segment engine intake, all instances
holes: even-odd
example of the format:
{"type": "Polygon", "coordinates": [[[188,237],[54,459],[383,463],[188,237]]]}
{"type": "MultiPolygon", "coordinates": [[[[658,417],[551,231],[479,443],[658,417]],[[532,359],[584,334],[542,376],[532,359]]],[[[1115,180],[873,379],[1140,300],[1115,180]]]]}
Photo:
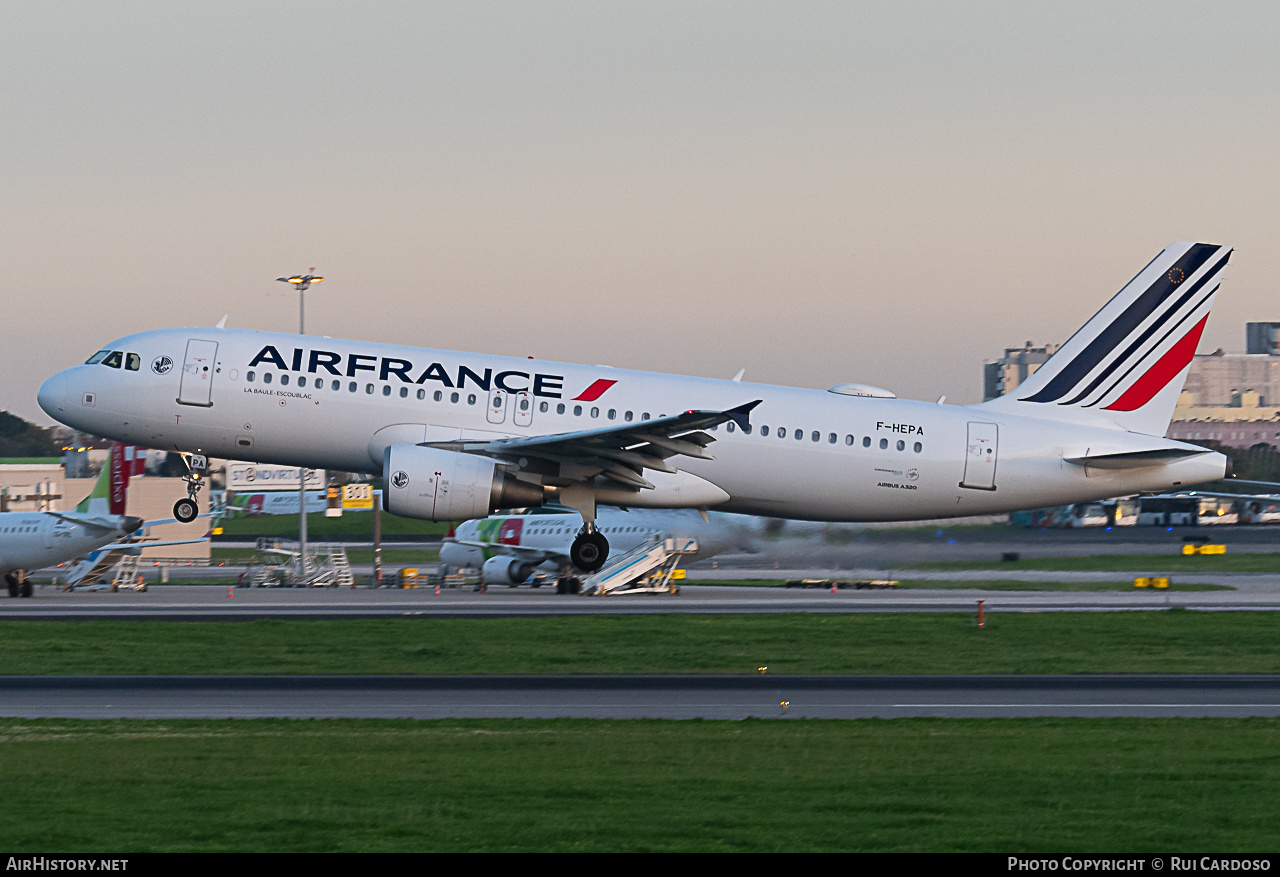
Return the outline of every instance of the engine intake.
{"type": "Polygon", "coordinates": [[[383,493],[385,511],[401,516],[435,521],[460,520],[484,517],[496,509],[541,505],[545,494],[540,486],[518,481],[489,458],[415,445],[391,445],[384,451],[384,473],[386,488],[383,493]]]}
{"type": "Polygon", "coordinates": [[[510,585],[518,585],[524,583],[533,573],[538,564],[523,561],[516,557],[497,555],[486,560],[481,569],[482,578],[487,584],[510,585]]]}

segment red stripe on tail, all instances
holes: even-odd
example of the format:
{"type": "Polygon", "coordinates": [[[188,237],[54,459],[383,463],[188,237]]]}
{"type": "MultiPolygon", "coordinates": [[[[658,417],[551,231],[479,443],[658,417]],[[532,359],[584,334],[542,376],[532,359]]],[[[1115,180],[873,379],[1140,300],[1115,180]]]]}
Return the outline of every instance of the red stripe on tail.
{"type": "Polygon", "coordinates": [[[1145,405],[1191,362],[1208,318],[1208,314],[1167,352],[1118,399],[1110,405],[1105,406],[1104,410],[1133,411],[1145,405]]]}

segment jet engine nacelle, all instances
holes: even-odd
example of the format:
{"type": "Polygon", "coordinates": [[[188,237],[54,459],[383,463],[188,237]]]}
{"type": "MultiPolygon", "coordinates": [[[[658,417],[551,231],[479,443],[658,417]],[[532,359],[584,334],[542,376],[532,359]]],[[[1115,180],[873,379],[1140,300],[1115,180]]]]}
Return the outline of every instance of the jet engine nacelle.
{"type": "Polygon", "coordinates": [[[384,473],[386,487],[383,493],[385,510],[400,516],[437,521],[483,518],[496,509],[541,505],[544,495],[541,487],[516,480],[491,459],[480,456],[415,445],[391,445],[384,453],[384,473]]]}
{"type": "Polygon", "coordinates": [[[484,583],[491,584],[519,585],[526,581],[533,573],[538,564],[523,561],[517,557],[497,555],[485,561],[481,569],[481,573],[484,583]]]}

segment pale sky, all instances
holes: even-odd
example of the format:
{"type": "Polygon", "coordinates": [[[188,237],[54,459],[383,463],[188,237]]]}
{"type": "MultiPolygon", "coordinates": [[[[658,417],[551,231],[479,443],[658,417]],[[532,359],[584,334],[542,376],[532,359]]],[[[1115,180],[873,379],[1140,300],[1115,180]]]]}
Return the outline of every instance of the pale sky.
{"type": "Polygon", "coordinates": [[[48,425],[34,398],[40,380],[121,335],[147,328],[214,323],[296,331],[297,295],[274,278],[313,266],[328,279],[307,296],[307,328],[311,333],[687,373],[818,387],[851,380],[881,385],[907,397],[967,402],[981,399],[981,364],[1008,346],[1064,340],[1169,241],[1200,240],[1238,247],[1200,349],[1243,350],[1246,320],[1280,320],[1272,258],[1280,238],[1280,6],[1270,3],[517,2],[85,2],[0,6],[0,279],[7,308],[0,407],[48,425]]]}

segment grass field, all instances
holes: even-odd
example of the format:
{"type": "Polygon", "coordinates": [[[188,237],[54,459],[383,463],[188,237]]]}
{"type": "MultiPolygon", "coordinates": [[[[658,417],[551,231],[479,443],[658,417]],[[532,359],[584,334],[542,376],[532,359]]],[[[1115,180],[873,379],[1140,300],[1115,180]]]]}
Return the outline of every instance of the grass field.
{"type": "MultiPolygon", "coordinates": [[[[1001,579],[946,580],[921,579],[897,579],[899,589],[971,589],[1007,591],[1135,591],[1132,579],[1106,582],[1062,582],[1001,579]]],[[[760,587],[785,587],[787,580],[769,579],[757,579],[737,580],[722,579],[718,580],[688,580],[680,582],[681,587],[713,586],[760,587]]],[[[1208,584],[1171,582],[1169,588],[1161,591],[1200,591],[1235,590],[1229,586],[1208,584]]]]}
{"type": "Polygon", "coordinates": [[[1006,853],[1093,852],[1264,852],[1280,847],[1275,802],[1280,795],[1280,719],[1125,719],[649,721],[530,720],[92,721],[2,719],[0,723],[0,847],[11,853],[190,851],[982,851],[1006,853]]]}
{"type": "Polygon", "coordinates": [[[246,674],[291,673],[344,674],[752,673],[761,665],[783,674],[1175,673],[1280,673],[1276,613],[1222,613],[1173,611],[1090,613],[987,613],[985,630],[967,613],[598,616],[488,619],[412,618],[379,620],[214,622],[0,621],[8,674],[246,674]]]}
{"type": "Polygon", "coordinates": [[[1073,571],[1158,572],[1175,575],[1181,572],[1235,572],[1280,573],[1280,553],[1248,553],[1213,555],[1185,555],[1169,553],[1165,554],[1121,555],[1095,555],[1079,557],[1025,558],[1011,562],[1001,562],[995,555],[989,560],[905,563],[902,568],[940,570],[1011,570],[1073,571]]]}

